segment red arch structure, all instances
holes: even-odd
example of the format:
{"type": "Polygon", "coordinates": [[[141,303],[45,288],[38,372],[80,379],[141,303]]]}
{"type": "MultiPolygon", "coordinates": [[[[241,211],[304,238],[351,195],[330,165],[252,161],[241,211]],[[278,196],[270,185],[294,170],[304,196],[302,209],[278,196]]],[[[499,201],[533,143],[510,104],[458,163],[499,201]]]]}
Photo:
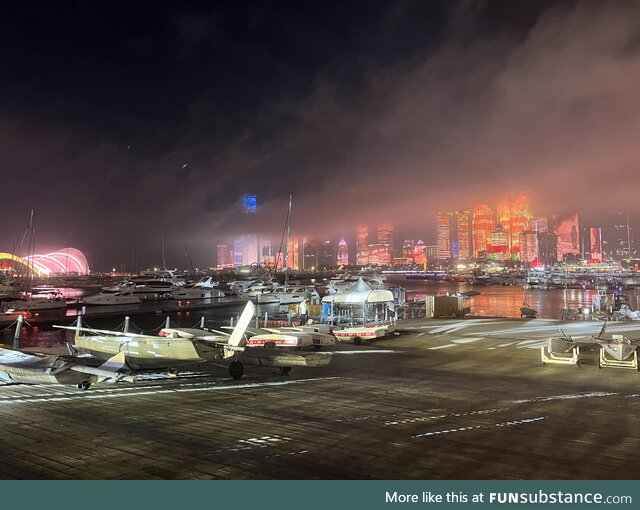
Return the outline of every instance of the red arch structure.
{"type": "Polygon", "coordinates": [[[35,266],[42,274],[63,273],[89,274],[90,270],[86,257],[80,250],[73,248],[64,248],[48,254],[41,254],[25,257],[25,259],[35,266]]]}

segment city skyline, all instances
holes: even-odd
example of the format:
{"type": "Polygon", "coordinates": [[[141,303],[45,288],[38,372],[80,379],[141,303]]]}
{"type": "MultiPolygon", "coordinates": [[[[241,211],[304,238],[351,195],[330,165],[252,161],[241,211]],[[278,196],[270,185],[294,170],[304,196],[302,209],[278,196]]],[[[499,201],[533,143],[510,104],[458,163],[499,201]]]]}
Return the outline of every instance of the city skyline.
{"type": "Polygon", "coordinates": [[[184,266],[186,245],[196,266],[208,265],[221,238],[258,233],[279,241],[289,194],[294,195],[293,231],[336,242],[359,223],[394,223],[399,237],[428,239],[433,233],[424,223],[440,210],[462,211],[476,203],[474,196],[493,203],[510,191],[524,191],[540,213],[564,215],[577,210],[586,226],[603,226],[602,239],[611,238],[606,225],[616,225],[615,211],[629,211],[632,226],[640,214],[633,187],[640,157],[634,137],[640,118],[636,94],[640,80],[636,24],[640,5],[628,2],[533,1],[522,5],[506,2],[371,2],[365,11],[355,3],[326,5],[316,10],[293,4],[273,5],[250,1],[240,5],[154,4],[153,8],[129,7],[125,17],[117,7],[80,5],[7,6],[0,22],[5,78],[0,103],[0,149],[7,192],[0,227],[4,251],[18,245],[31,209],[35,209],[38,251],[49,252],[61,246],[78,246],[96,268],[135,264],[141,268],[159,263],[163,236],[167,260],[184,266]],[[242,198],[257,196],[257,214],[242,214],[242,198]]]}

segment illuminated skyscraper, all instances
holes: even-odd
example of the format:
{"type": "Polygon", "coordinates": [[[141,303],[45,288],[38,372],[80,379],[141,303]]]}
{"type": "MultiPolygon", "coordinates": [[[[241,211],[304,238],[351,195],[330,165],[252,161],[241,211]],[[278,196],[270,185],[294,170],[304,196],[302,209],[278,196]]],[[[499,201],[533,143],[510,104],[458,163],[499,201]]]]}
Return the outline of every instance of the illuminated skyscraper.
{"type": "Polygon", "coordinates": [[[379,244],[369,246],[368,258],[369,264],[381,266],[386,265],[390,265],[392,259],[391,252],[391,248],[388,246],[379,244]]]}
{"type": "Polygon", "coordinates": [[[519,259],[520,257],[520,234],[530,229],[531,216],[528,200],[523,194],[511,201],[510,235],[511,239],[511,250],[512,258],[519,259]]]}
{"type": "Polygon", "coordinates": [[[622,260],[637,256],[634,247],[633,229],[631,227],[629,223],[629,216],[628,212],[616,212],[616,218],[614,226],[615,234],[614,242],[612,244],[612,257],[617,260],[622,260]]]}
{"type": "Polygon", "coordinates": [[[416,264],[425,265],[426,263],[425,248],[423,240],[418,240],[415,246],[414,255],[414,261],[416,264]]]}
{"type": "Polygon", "coordinates": [[[458,260],[470,260],[472,253],[472,247],[471,216],[469,211],[460,211],[455,213],[457,223],[458,243],[458,260]]]}
{"type": "Polygon", "coordinates": [[[446,261],[452,257],[451,234],[450,221],[451,214],[449,213],[438,212],[436,217],[437,227],[437,257],[438,261],[446,261]]]}
{"type": "Polygon", "coordinates": [[[495,230],[492,232],[490,241],[491,243],[491,258],[498,261],[504,261],[510,259],[509,244],[509,234],[503,230],[502,224],[498,223],[495,230]]]}
{"type": "Polygon", "coordinates": [[[220,268],[233,267],[233,256],[229,257],[230,250],[226,244],[218,244],[216,247],[216,265],[220,268]]]}
{"type": "Polygon", "coordinates": [[[563,261],[565,255],[580,256],[579,222],[578,213],[568,215],[564,216],[553,215],[552,219],[553,227],[553,231],[557,236],[557,262],[563,261]]]}
{"type": "Polygon", "coordinates": [[[369,262],[368,230],[366,226],[359,226],[357,230],[356,241],[356,265],[367,265],[369,262]]]}
{"type": "Polygon", "coordinates": [[[481,252],[488,252],[490,248],[491,233],[496,229],[496,221],[494,212],[487,204],[476,204],[473,208],[472,226],[473,240],[473,258],[478,257],[481,252]]]}
{"type": "Polygon", "coordinates": [[[341,239],[338,245],[337,256],[337,266],[347,266],[349,263],[348,250],[348,246],[345,240],[341,239]]]}
{"type": "Polygon", "coordinates": [[[466,260],[470,259],[471,251],[471,232],[470,215],[469,211],[460,211],[453,213],[443,213],[439,212],[437,215],[437,232],[438,260],[442,261],[447,260],[466,260]]]}
{"type": "Polygon", "coordinates": [[[425,257],[425,262],[427,265],[436,263],[438,260],[437,256],[438,250],[438,246],[436,245],[426,245],[424,249],[425,257]]]}
{"type": "Polygon", "coordinates": [[[394,228],[393,224],[389,223],[385,223],[380,225],[379,226],[377,232],[378,244],[389,247],[392,253],[394,249],[394,228]]]}
{"type": "Polygon", "coordinates": [[[301,261],[301,244],[299,238],[295,237],[291,237],[290,242],[289,240],[288,258],[287,262],[289,270],[299,270],[302,268],[301,261]]]}
{"type": "Polygon", "coordinates": [[[600,228],[590,228],[590,257],[592,260],[599,261],[603,261],[602,246],[602,237],[600,228]]]}
{"type": "Polygon", "coordinates": [[[407,261],[413,261],[415,254],[416,242],[412,239],[410,240],[405,240],[403,244],[402,254],[403,258],[407,261]]]}
{"type": "Polygon", "coordinates": [[[523,263],[528,264],[534,261],[537,256],[538,252],[538,241],[537,234],[532,231],[526,231],[519,234],[520,259],[523,263]]]}
{"type": "Polygon", "coordinates": [[[236,238],[234,241],[234,246],[233,250],[234,254],[234,265],[237,267],[245,265],[250,265],[258,262],[259,258],[258,245],[258,238],[254,235],[247,235],[236,238]]]}

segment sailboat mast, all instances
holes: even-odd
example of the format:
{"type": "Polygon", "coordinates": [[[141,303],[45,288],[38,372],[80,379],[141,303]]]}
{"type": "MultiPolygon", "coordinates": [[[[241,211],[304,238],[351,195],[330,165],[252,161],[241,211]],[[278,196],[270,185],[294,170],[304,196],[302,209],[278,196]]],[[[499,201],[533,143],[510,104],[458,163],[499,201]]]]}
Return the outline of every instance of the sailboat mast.
{"type": "Polygon", "coordinates": [[[290,241],[291,225],[291,220],[292,198],[292,194],[289,197],[288,209],[287,222],[287,239],[285,257],[284,261],[285,267],[285,290],[287,289],[288,279],[288,262],[290,241]]]}
{"type": "Polygon", "coordinates": [[[166,269],[165,250],[164,241],[164,237],[162,233],[161,236],[162,254],[162,269],[164,270],[166,269]]]}

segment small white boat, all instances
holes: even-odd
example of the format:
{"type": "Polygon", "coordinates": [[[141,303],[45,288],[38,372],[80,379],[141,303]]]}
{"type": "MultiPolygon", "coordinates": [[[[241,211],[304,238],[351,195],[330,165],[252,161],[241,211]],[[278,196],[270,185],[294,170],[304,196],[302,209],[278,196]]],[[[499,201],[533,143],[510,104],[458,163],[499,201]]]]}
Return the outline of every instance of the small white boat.
{"type": "Polygon", "coordinates": [[[90,296],[84,298],[84,303],[90,305],[121,305],[142,303],[141,299],[130,290],[126,290],[115,292],[104,291],[96,295],[90,296]]]}
{"type": "Polygon", "coordinates": [[[47,310],[62,309],[67,307],[67,303],[61,293],[51,293],[51,295],[47,297],[28,297],[16,299],[9,301],[4,301],[2,306],[5,310],[22,311],[40,311],[47,310]]]}
{"type": "Polygon", "coordinates": [[[223,292],[217,289],[212,289],[197,287],[188,287],[172,291],[171,296],[176,300],[195,300],[202,299],[221,298],[225,296],[223,292]]]}

